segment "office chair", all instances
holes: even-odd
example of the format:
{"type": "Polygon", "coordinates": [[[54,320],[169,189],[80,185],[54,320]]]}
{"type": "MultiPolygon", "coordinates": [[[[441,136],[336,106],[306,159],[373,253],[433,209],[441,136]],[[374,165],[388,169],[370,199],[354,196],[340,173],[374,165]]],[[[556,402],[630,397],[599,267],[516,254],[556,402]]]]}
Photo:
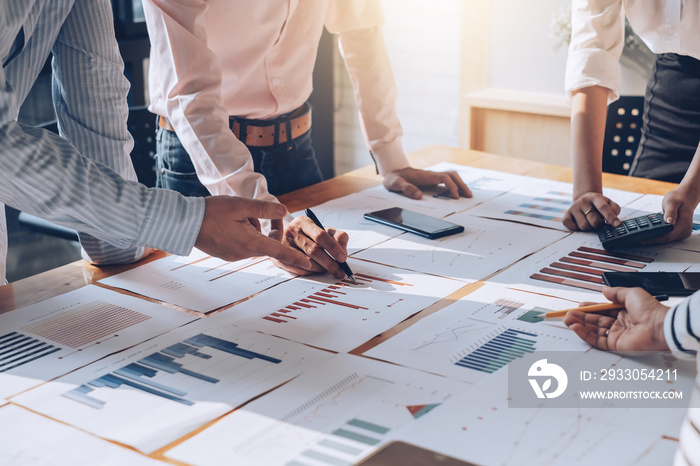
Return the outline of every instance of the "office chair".
{"type": "Polygon", "coordinates": [[[608,106],[603,151],[603,171],[609,173],[628,175],[639,144],[641,133],[644,100],[644,96],[623,96],[608,106]]]}

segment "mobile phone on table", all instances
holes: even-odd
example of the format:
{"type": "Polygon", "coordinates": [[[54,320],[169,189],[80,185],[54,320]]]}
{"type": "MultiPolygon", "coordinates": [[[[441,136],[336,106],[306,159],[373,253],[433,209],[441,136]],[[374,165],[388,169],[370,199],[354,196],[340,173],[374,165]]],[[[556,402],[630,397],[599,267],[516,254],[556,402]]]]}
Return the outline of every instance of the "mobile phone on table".
{"type": "Polygon", "coordinates": [[[651,294],[655,295],[664,294],[672,296],[688,296],[700,289],[700,272],[603,272],[603,279],[606,285],[615,287],[619,286],[624,287],[641,287],[651,294]]]}
{"type": "Polygon", "coordinates": [[[405,209],[396,207],[386,209],[364,214],[364,218],[428,238],[434,239],[462,232],[464,231],[464,227],[444,220],[432,217],[405,209]]]}

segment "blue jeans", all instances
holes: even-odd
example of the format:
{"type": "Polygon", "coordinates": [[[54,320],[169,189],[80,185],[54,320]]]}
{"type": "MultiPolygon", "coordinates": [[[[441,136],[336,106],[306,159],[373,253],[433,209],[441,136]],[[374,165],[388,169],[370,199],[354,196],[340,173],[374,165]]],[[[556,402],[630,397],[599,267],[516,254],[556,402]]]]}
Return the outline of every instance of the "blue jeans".
{"type": "MultiPolygon", "coordinates": [[[[254,163],[254,170],[266,177],[269,193],[276,196],[323,181],[311,142],[311,130],[291,141],[268,147],[249,147],[254,163]]],[[[210,195],[209,191],[200,183],[191,160],[175,132],[158,127],[156,135],[156,186],[177,191],[184,195],[203,197],[210,195]]]]}

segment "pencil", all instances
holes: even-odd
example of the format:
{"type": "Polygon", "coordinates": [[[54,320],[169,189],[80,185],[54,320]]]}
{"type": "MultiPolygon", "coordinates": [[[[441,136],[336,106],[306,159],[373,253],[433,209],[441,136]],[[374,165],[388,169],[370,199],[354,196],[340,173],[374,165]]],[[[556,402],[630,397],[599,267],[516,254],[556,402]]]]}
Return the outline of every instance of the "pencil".
{"type": "Polygon", "coordinates": [[[601,303],[603,304],[598,304],[562,310],[549,312],[535,316],[539,318],[557,318],[564,317],[569,311],[590,312],[600,312],[607,311],[624,309],[624,305],[617,303],[601,303]]]}
{"type": "MultiPolygon", "coordinates": [[[[553,311],[538,315],[533,317],[545,319],[563,317],[570,311],[577,311],[586,313],[601,312],[615,310],[620,310],[625,308],[624,304],[616,303],[602,303],[556,311],[553,311]]],[[[668,295],[662,294],[653,297],[659,301],[663,301],[668,299],[668,295]]]]}

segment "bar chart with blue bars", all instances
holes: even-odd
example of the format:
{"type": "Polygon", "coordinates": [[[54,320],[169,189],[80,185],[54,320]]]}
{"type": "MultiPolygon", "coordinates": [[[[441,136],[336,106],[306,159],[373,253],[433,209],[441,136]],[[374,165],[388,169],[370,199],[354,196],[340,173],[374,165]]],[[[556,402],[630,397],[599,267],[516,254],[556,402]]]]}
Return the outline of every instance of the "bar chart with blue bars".
{"type": "Polygon", "coordinates": [[[207,347],[249,360],[258,359],[274,364],[279,364],[282,360],[239,347],[236,343],[201,333],[181,342],[176,343],[127,365],[77,387],[63,394],[65,397],[97,409],[103,408],[107,403],[88,394],[96,389],[104,387],[115,389],[126,386],[169,400],[187,405],[192,405],[196,402],[186,398],[187,392],[176,387],[172,387],[152,380],[160,371],[171,374],[182,374],[212,384],[220,382],[218,378],[188,369],[183,364],[176,361],[184,358],[188,355],[203,359],[211,359],[212,355],[199,351],[203,348],[207,347]]]}
{"type": "Polygon", "coordinates": [[[49,355],[61,350],[61,347],[52,345],[45,342],[18,332],[11,332],[4,335],[0,336],[0,372],[5,372],[49,355]]]}
{"type": "Polygon", "coordinates": [[[487,373],[492,373],[505,366],[512,361],[536,350],[535,346],[537,342],[538,334],[515,329],[506,329],[474,351],[457,361],[455,365],[487,373]]]}

